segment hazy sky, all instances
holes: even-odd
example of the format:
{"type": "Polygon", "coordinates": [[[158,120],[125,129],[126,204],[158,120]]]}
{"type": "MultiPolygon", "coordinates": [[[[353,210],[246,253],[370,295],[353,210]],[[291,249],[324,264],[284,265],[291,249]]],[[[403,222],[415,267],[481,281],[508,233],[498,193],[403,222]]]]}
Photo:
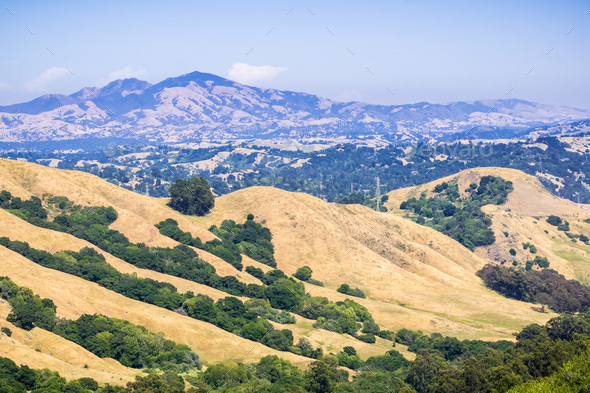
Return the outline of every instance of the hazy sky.
{"type": "Polygon", "coordinates": [[[101,86],[114,79],[133,76],[155,83],[167,77],[197,71],[215,73],[232,79],[257,86],[307,92],[339,100],[357,100],[386,104],[403,104],[423,101],[442,102],[488,98],[519,98],[544,103],[590,108],[590,1],[321,1],[185,1],[27,1],[8,0],[0,3],[0,106],[25,101],[47,93],[71,94],[85,86],[101,86]]]}

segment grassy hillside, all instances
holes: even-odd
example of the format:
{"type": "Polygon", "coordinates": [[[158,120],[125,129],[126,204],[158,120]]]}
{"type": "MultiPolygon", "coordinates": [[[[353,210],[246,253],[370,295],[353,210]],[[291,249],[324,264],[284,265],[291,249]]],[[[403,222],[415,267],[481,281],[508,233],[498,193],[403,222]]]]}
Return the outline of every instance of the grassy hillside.
{"type": "Polygon", "coordinates": [[[394,329],[405,326],[432,332],[438,331],[463,337],[509,338],[512,330],[527,319],[541,321],[548,315],[540,315],[521,303],[511,302],[484,288],[474,273],[487,262],[456,242],[439,233],[397,216],[378,213],[362,206],[330,204],[308,195],[263,187],[253,187],[218,198],[212,213],[205,218],[190,218],[194,223],[204,228],[225,218],[237,219],[250,212],[271,229],[279,268],[289,273],[304,265],[311,267],[315,278],[326,283],[326,288],[313,287],[312,294],[325,296],[334,300],[343,295],[332,292],[344,282],[362,289],[369,298],[356,300],[367,307],[384,327],[394,329]]]}
{"type": "Polygon", "coordinates": [[[415,187],[397,190],[388,194],[390,198],[386,206],[393,209],[390,214],[399,215],[406,213],[398,208],[401,202],[411,197],[419,197],[422,192],[426,192],[430,197],[435,186],[444,182],[457,182],[460,191],[465,190],[472,183],[487,175],[498,176],[513,183],[514,189],[508,196],[508,201],[502,205],[488,205],[481,208],[491,220],[496,242],[490,246],[477,248],[474,253],[484,259],[497,262],[517,260],[522,266],[528,260],[537,256],[549,258],[551,268],[570,279],[575,278],[586,284],[590,283],[590,246],[578,241],[574,243],[564,232],[546,222],[548,215],[555,215],[569,221],[572,233],[590,235],[590,223],[583,221],[590,218],[590,207],[556,197],[544,188],[537,178],[516,170],[501,168],[479,168],[461,172],[457,174],[415,187]],[[523,242],[533,244],[538,251],[534,254],[522,247],[523,242]],[[513,257],[509,252],[511,248],[517,252],[513,257]]]}
{"type": "MultiPolygon", "coordinates": [[[[335,291],[344,282],[367,293],[367,299],[352,298],[370,311],[383,329],[398,330],[402,327],[464,338],[499,339],[513,337],[512,333],[533,322],[542,324],[555,314],[535,312],[529,304],[507,299],[484,287],[475,272],[486,264],[488,256],[477,249],[474,254],[455,241],[432,229],[423,227],[397,214],[378,213],[362,206],[331,204],[305,194],[288,192],[266,187],[253,187],[218,198],[212,213],[205,217],[184,217],[166,206],[166,200],[143,196],[117,187],[86,173],[59,170],[16,161],[0,160],[0,188],[20,197],[62,195],[83,206],[113,206],[120,215],[110,228],[121,231],[133,242],[143,242],[152,246],[174,246],[178,243],[160,234],[154,224],[169,218],[176,220],[181,229],[205,241],[215,238],[207,229],[229,218],[241,223],[250,212],[272,232],[278,268],[291,275],[304,264],[312,269],[314,278],[323,282],[325,287],[304,284],[311,296],[324,296],[335,302],[350,297],[335,291]]],[[[129,299],[81,279],[36,265],[19,255],[0,247],[0,255],[6,262],[0,266],[0,275],[10,276],[18,285],[27,286],[40,295],[54,300],[63,317],[74,318],[83,313],[97,313],[128,320],[197,350],[205,364],[226,360],[244,362],[255,361],[268,354],[275,354],[301,366],[308,364],[310,359],[284,352],[279,352],[229,333],[207,323],[184,317],[174,312],[129,299]]],[[[90,244],[67,234],[36,227],[0,209],[0,235],[27,242],[33,247],[54,252],[67,249],[77,250],[90,244]]],[[[338,351],[346,345],[354,346],[363,358],[391,349],[390,341],[378,340],[376,344],[365,344],[351,337],[311,328],[312,321],[298,317],[297,325],[291,325],[295,338],[307,337],[314,347],[321,345],[325,352],[338,351]]],[[[217,299],[228,294],[190,281],[138,268],[103,252],[107,262],[120,271],[171,283],[181,291],[194,291],[217,299]]],[[[223,260],[202,250],[196,250],[202,258],[213,265],[221,275],[234,275],[247,284],[260,282],[245,272],[240,272],[223,260]]],[[[256,266],[266,271],[268,267],[244,256],[243,265],[256,266]]],[[[395,204],[396,194],[392,193],[389,199],[395,204]]],[[[519,191],[518,181],[514,180],[515,192],[519,191]]],[[[14,355],[17,362],[21,355],[14,355]]]]}
{"type": "Polygon", "coordinates": [[[99,382],[114,384],[122,384],[133,380],[138,371],[124,366],[110,358],[102,359],[82,348],[74,343],[43,329],[35,328],[30,331],[18,328],[5,320],[8,313],[5,301],[0,307],[0,326],[9,328],[13,334],[9,337],[2,335],[0,339],[0,356],[12,358],[18,363],[27,365],[32,368],[47,368],[58,372],[69,379],[87,377],[93,378],[99,382]]]}

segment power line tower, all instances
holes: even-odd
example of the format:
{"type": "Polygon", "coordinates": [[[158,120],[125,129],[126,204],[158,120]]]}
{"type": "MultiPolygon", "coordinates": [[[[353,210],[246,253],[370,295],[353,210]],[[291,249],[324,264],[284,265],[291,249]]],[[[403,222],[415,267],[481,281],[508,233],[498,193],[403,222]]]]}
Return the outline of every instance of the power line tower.
{"type": "Polygon", "coordinates": [[[376,178],[376,198],[377,202],[376,207],[376,211],[380,212],[379,204],[380,202],[380,180],[378,176],[376,178]]]}

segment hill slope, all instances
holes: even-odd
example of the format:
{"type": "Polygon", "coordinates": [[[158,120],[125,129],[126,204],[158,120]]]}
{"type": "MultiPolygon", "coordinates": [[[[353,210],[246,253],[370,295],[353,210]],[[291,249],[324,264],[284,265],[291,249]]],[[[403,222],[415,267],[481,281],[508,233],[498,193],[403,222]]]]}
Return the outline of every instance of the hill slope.
{"type": "MultiPolygon", "coordinates": [[[[397,215],[378,213],[362,206],[330,204],[308,195],[264,187],[253,187],[218,198],[211,214],[205,217],[185,217],[168,208],[165,200],[143,196],[117,187],[86,173],[60,170],[16,161],[0,160],[0,188],[24,198],[49,194],[66,196],[77,204],[114,206],[120,217],[112,226],[134,241],[169,247],[177,243],[160,234],[153,224],[168,218],[175,218],[182,229],[206,240],[215,238],[206,228],[227,218],[242,222],[249,212],[271,230],[279,268],[290,274],[303,265],[310,266],[314,272],[313,277],[324,282],[326,287],[305,285],[312,296],[325,296],[335,301],[349,297],[334,290],[343,282],[360,288],[368,295],[367,299],[352,298],[367,307],[382,328],[396,330],[403,327],[465,338],[510,339],[513,332],[532,322],[542,323],[554,315],[535,312],[530,305],[505,298],[485,288],[475,272],[487,262],[484,255],[476,255],[448,237],[397,215]]],[[[134,301],[73,276],[40,267],[12,252],[0,247],[1,256],[8,262],[1,265],[0,275],[8,275],[19,285],[29,287],[40,296],[54,298],[61,316],[75,317],[82,313],[103,313],[142,325],[179,343],[186,343],[199,353],[206,363],[225,360],[249,361],[274,353],[299,365],[307,364],[309,359],[285,352],[279,352],[228,333],[211,325],[157,307],[134,301]]],[[[47,250],[78,249],[88,244],[70,235],[35,227],[2,210],[0,214],[0,235],[30,242],[32,246],[47,250]]],[[[298,317],[298,323],[292,328],[296,337],[307,336],[314,345],[322,345],[328,351],[336,351],[344,345],[354,345],[363,357],[387,350],[388,343],[363,344],[354,339],[311,328],[311,322],[298,317]]],[[[214,297],[223,296],[218,291],[184,280],[136,268],[105,253],[106,260],[121,271],[170,282],[182,290],[191,290],[214,297]]],[[[245,282],[256,280],[214,256],[198,250],[199,255],[216,266],[221,274],[233,274],[245,282]]],[[[244,265],[265,266],[244,257],[244,265]]]]}
{"type": "Polygon", "coordinates": [[[497,241],[490,246],[477,248],[475,252],[481,258],[496,262],[516,260],[521,263],[538,255],[549,259],[551,267],[569,279],[575,278],[586,284],[590,283],[590,247],[578,241],[574,243],[564,232],[546,222],[548,215],[555,215],[569,221],[572,234],[590,234],[590,224],[583,220],[590,218],[590,209],[587,205],[577,204],[571,201],[557,197],[546,190],[537,178],[517,170],[502,168],[477,168],[470,170],[466,170],[454,175],[414,187],[396,190],[389,193],[388,207],[392,208],[392,214],[401,215],[407,214],[398,208],[401,202],[411,197],[419,198],[422,191],[430,195],[435,186],[444,182],[457,181],[460,191],[467,189],[470,183],[478,182],[481,177],[486,175],[499,176],[506,180],[512,181],[514,189],[508,196],[507,202],[502,206],[492,205],[483,206],[482,210],[492,219],[492,227],[497,241]],[[534,255],[523,249],[522,244],[528,242],[535,245],[538,251],[534,255]],[[516,250],[516,256],[512,256],[508,251],[512,248],[516,250]]]}

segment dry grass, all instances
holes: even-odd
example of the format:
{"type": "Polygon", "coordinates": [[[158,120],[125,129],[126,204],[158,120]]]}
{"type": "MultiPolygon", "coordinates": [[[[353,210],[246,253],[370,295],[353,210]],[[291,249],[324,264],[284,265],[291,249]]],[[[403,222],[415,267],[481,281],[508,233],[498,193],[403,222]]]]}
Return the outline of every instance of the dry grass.
{"type": "Polygon", "coordinates": [[[9,328],[12,332],[12,337],[0,336],[0,356],[12,358],[19,364],[27,365],[32,368],[42,369],[47,368],[53,371],[57,371],[68,380],[86,377],[93,378],[100,383],[108,383],[121,385],[133,380],[135,375],[142,373],[138,370],[127,368],[111,358],[102,359],[72,342],[45,330],[38,328],[27,331],[16,327],[5,320],[8,313],[5,301],[0,307],[0,326],[9,328]]]}
{"type": "MultiPolygon", "coordinates": [[[[532,322],[543,323],[555,314],[541,314],[532,310],[531,305],[507,299],[485,288],[474,273],[486,263],[486,258],[470,252],[458,243],[435,231],[418,225],[396,214],[381,214],[361,206],[330,204],[305,194],[288,192],[266,187],[253,187],[218,198],[212,213],[206,217],[189,217],[181,215],[166,206],[166,200],[147,197],[116,187],[87,173],[60,170],[14,161],[0,160],[0,187],[22,197],[47,194],[64,195],[82,205],[112,205],[119,213],[119,219],[111,226],[135,241],[151,245],[172,246],[177,243],[161,235],[153,225],[166,218],[175,218],[181,228],[206,241],[215,238],[207,229],[227,218],[242,222],[249,212],[271,229],[279,268],[290,274],[303,265],[311,266],[314,278],[324,282],[326,287],[307,286],[313,296],[323,296],[338,301],[349,297],[334,290],[345,282],[366,292],[368,299],[352,298],[367,307],[382,327],[394,330],[403,327],[467,338],[499,339],[512,338],[513,332],[532,322]]],[[[0,253],[9,262],[2,265],[0,274],[9,275],[17,284],[29,287],[42,296],[54,299],[61,315],[73,318],[81,313],[99,313],[128,320],[154,331],[162,331],[170,339],[187,344],[197,351],[206,362],[231,361],[255,361],[266,354],[276,354],[301,366],[308,364],[310,360],[289,353],[279,352],[240,338],[208,324],[126,298],[74,277],[39,267],[25,274],[35,264],[2,248],[0,253]]],[[[68,235],[33,227],[6,212],[0,212],[3,228],[0,234],[27,241],[33,246],[44,249],[78,249],[88,244],[68,235]]],[[[293,328],[296,337],[305,336],[328,351],[338,352],[344,345],[352,344],[364,358],[390,349],[388,342],[366,345],[352,338],[310,328],[310,321],[299,321],[293,328]]],[[[188,281],[136,268],[105,253],[106,260],[121,271],[172,283],[182,291],[191,290],[217,298],[226,294],[188,281]]],[[[213,255],[197,250],[203,258],[214,265],[222,275],[235,275],[245,282],[258,282],[255,278],[237,270],[213,255]]],[[[243,264],[261,267],[266,271],[267,267],[245,257],[243,264]]],[[[389,196],[395,202],[395,192],[389,196]]]]}
{"type": "MultiPolygon", "coordinates": [[[[308,364],[310,360],[293,354],[276,351],[260,344],[243,339],[207,323],[193,319],[159,307],[130,299],[103,288],[94,283],[54,270],[44,268],[15,253],[0,246],[0,256],[4,262],[0,267],[0,275],[9,276],[18,286],[26,286],[42,297],[51,298],[55,302],[59,316],[76,320],[82,313],[93,314],[102,314],[109,317],[120,318],[145,327],[152,332],[163,332],[167,338],[189,346],[199,353],[205,362],[214,363],[226,360],[233,362],[248,362],[257,361],[260,357],[271,354],[276,354],[300,366],[308,364]]],[[[76,359],[66,359],[71,362],[76,359]]]]}
{"type": "Polygon", "coordinates": [[[476,256],[454,241],[433,230],[429,230],[397,216],[380,214],[360,206],[330,204],[305,194],[292,193],[266,187],[253,187],[218,198],[213,213],[203,218],[190,218],[195,224],[205,227],[228,218],[240,221],[249,213],[253,213],[257,220],[265,222],[272,232],[279,268],[291,274],[300,266],[307,265],[313,269],[315,278],[326,283],[326,288],[316,288],[312,294],[326,296],[335,301],[346,297],[333,290],[345,282],[363,289],[372,300],[355,299],[369,308],[380,325],[392,329],[404,327],[432,332],[436,331],[461,337],[510,338],[512,332],[533,321],[542,323],[552,315],[540,315],[531,309],[530,305],[506,299],[484,288],[474,273],[485,264],[485,260],[476,256]]]}
{"type": "Polygon", "coordinates": [[[514,183],[514,191],[509,194],[507,203],[501,206],[489,205],[481,209],[492,218],[492,225],[496,238],[496,243],[488,247],[480,247],[474,252],[484,260],[499,262],[505,260],[509,263],[514,259],[522,264],[538,255],[549,259],[551,267],[569,279],[576,278],[587,283],[590,278],[590,263],[579,263],[583,258],[590,259],[590,248],[581,242],[573,243],[564,233],[546,222],[548,215],[557,215],[569,221],[573,234],[590,233],[590,225],[582,220],[590,217],[590,211],[585,206],[557,197],[544,188],[537,178],[517,170],[502,168],[479,168],[463,171],[458,174],[413,188],[391,191],[388,207],[393,207],[393,214],[405,214],[397,208],[401,202],[411,196],[419,196],[422,191],[430,192],[438,183],[457,179],[460,192],[473,182],[477,182],[481,176],[488,175],[499,176],[514,183]],[[536,255],[524,250],[522,244],[527,242],[534,244],[538,250],[536,255]],[[564,253],[578,255],[578,262],[560,256],[564,253]],[[509,254],[509,248],[514,248],[517,252],[516,258],[509,254]]]}

